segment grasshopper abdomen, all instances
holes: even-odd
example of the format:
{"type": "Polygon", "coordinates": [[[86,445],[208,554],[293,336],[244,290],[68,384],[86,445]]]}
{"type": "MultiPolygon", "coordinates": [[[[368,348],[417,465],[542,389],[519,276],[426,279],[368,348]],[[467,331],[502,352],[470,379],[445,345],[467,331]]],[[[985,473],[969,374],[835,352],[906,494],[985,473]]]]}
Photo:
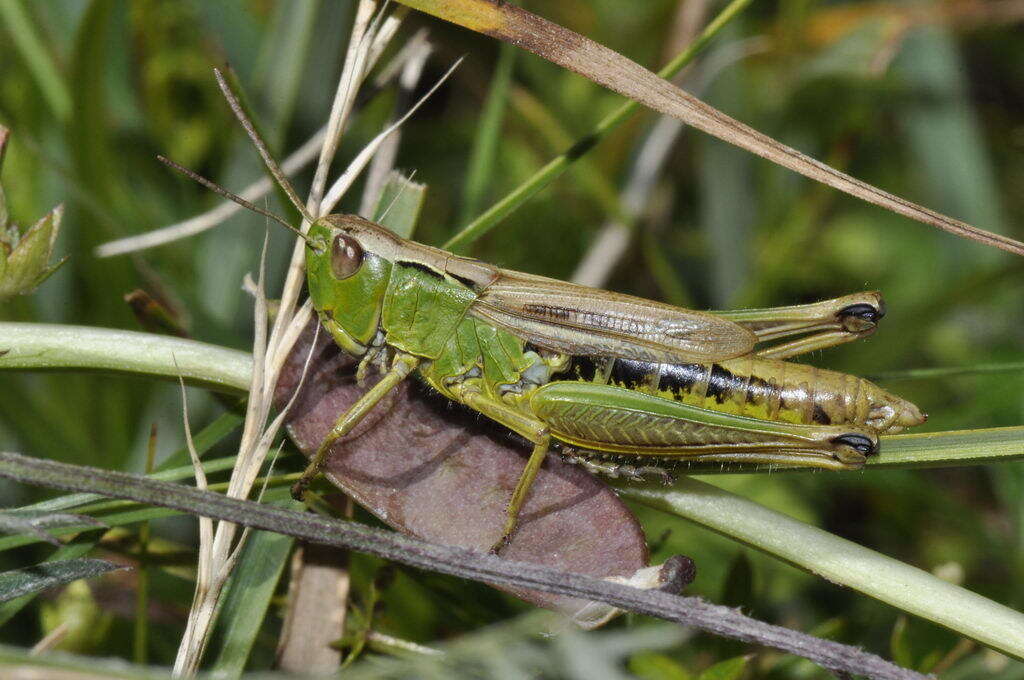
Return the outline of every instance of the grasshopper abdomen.
{"type": "Polygon", "coordinates": [[[811,425],[863,425],[881,433],[896,432],[924,421],[924,417],[914,405],[861,378],[807,365],[748,356],[713,363],[672,364],[586,356],[573,356],[561,378],[621,387],[691,405],[760,419],[811,425]]]}

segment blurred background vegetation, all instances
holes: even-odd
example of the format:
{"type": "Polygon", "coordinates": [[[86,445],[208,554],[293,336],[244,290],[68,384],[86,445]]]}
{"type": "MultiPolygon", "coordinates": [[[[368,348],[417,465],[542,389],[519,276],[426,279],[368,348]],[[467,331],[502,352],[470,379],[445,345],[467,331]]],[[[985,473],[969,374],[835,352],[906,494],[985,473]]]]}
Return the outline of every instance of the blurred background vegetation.
{"type": "MultiPolygon", "coordinates": [[[[251,347],[252,306],[240,280],[257,266],[263,219],[241,213],[213,232],[130,256],[96,259],[98,244],[185,219],[216,204],[216,198],[154,161],[162,153],[237,191],[260,175],[257,159],[217,91],[210,67],[233,66],[278,157],[299,146],[326,120],[350,26],[353,3],[338,1],[0,0],[0,122],[13,132],[1,178],[10,215],[28,225],[62,201],[67,208],[56,252],[71,260],[35,293],[0,307],[0,319],[138,328],[123,295],[141,287],[169,302],[195,338],[240,349],[251,347]]],[[[809,357],[818,365],[871,377],[928,410],[934,430],[1015,425],[1023,420],[1024,263],[1008,255],[914,223],[820,186],[699,133],[686,131],[675,146],[608,288],[696,308],[784,305],[872,289],[884,291],[890,311],[876,337],[809,357]],[[955,369],[939,376],[915,373],[930,368],[955,369]]],[[[839,2],[782,0],[756,2],[715,41],[683,82],[719,109],[796,148],[896,194],[993,231],[1024,239],[1024,4],[1019,0],[927,2],[839,2]]],[[[938,570],[969,588],[1016,609],[1024,604],[1024,463],[940,470],[715,477],[709,480],[926,570],[938,570]]],[[[619,97],[531,55],[510,52],[512,75],[498,149],[480,196],[466,191],[467,167],[500,50],[495,41],[413,14],[401,30],[427,26],[436,49],[423,82],[429,84],[459,56],[468,57],[449,83],[406,125],[397,164],[429,187],[417,239],[436,245],[534,172],[622,102],[619,97]]],[[[1024,677],[1024,665],[957,643],[957,636],[717,537],[645,509],[641,514],[656,562],[679,552],[695,558],[700,573],[691,591],[774,622],[852,642],[918,668],[957,649],[965,654],[943,677],[1024,677]]],[[[0,449],[114,469],[142,471],[150,425],[159,424],[158,459],[182,445],[178,388],[141,379],[93,375],[2,375],[0,385],[0,449]]],[[[617,204],[633,161],[656,118],[645,111],[608,137],[569,173],[524,205],[471,249],[473,256],[510,268],[567,279],[617,204]]],[[[650,67],[660,66],[686,42],[685,5],[694,12],[703,0],[569,0],[523,4],[650,67]]],[[[525,609],[510,597],[437,575],[404,572],[390,591],[378,628],[420,642],[450,638],[525,609]]],[[[681,645],[671,639],[630,662],[634,670],[664,668],[695,671],[746,651],[742,645],[701,637],[681,645]]],[[[154,571],[154,597],[167,636],[152,636],[149,659],[170,663],[192,586],[179,569],[154,571]]],[[[342,143],[341,165],[379,130],[392,112],[394,93],[386,91],[366,103],[342,143]]],[[[22,611],[0,630],[0,640],[29,646],[40,637],[51,600],[22,611]]],[[[131,611],[109,587],[97,590],[114,631],[130,627],[131,611]]],[[[272,292],[283,281],[288,235],[273,231],[269,259],[272,292]]],[[[129,633],[81,642],[81,649],[131,657],[129,633]]],[[[224,407],[195,390],[190,397],[193,427],[209,424],[224,407]]],[[[164,521],[154,531],[183,548],[191,544],[194,521],[164,521]]],[[[750,677],[820,677],[813,667],[772,662],[750,677]]],[[[2,568],[38,561],[51,549],[38,547],[0,554],[2,568]]],[[[3,486],[5,506],[36,499],[37,490],[3,486]]],[[[252,660],[254,668],[268,663],[273,642],[252,660]]],[[[374,561],[359,558],[353,568],[371,574],[374,561]]],[[[357,210],[357,190],[343,210],[357,210]]],[[[273,615],[264,634],[273,641],[273,615]]]]}

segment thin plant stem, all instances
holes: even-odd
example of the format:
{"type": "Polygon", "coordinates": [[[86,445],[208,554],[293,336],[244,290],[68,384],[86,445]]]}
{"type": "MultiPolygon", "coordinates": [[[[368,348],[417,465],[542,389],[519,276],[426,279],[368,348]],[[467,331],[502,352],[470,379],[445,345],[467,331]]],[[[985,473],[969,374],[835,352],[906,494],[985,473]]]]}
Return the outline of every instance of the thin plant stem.
{"type": "MultiPolygon", "coordinates": [[[[493,228],[520,205],[560,176],[580,157],[586,153],[608,134],[640,109],[642,105],[638,101],[627,100],[614,111],[601,120],[589,134],[576,141],[567,151],[551,160],[533,175],[467,225],[444,244],[443,249],[459,252],[493,228]]],[[[692,43],[657,73],[661,78],[671,78],[700,54],[715,36],[750,4],[751,0],[732,0],[692,43]]]]}
{"type": "Polygon", "coordinates": [[[528,563],[512,561],[451,546],[444,546],[342,520],[337,520],[216,494],[205,490],[151,480],[144,477],[0,452],[0,476],[22,482],[75,491],[86,491],[167,507],[221,520],[221,525],[228,523],[271,531],[318,543],[359,551],[408,565],[485,582],[510,585],[602,602],[630,611],[658,617],[750,643],[767,646],[803,656],[828,669],[894,680],[923,680],[924,676],[859,649],[752,619],[732,608],[712,604],[695,597],[683,597],[660,588],[644,589],[528,563]]]}
{"type": "MultiPolygon", "coordinates": [[[[150,575],[148,563],[149,555],[150,523],[147,521],[140,523],[138,537],[138,562],[134,628],[133,643],[133,662],[139,665],[144,665],[148,663],[149,619],[148,613],[149,601],[150,575]]],[[[150,433],[145,470],[147,476],[152,474],[155,464],[157,436],[157,426],[153,423],[150,433]]]]}
{"type": "MultiPolygon", "coordinates": [[[[1007,653],[1024,657],[1024,649],[1013,631],[1024,630],[1024,617],[998,604],[958,587],[933,597],[937,584],[931,575],[748,500],[695,480],[685,479],[677,488],[622,486],[622,493],[713,528],[726,536],[745,543],[816,574],[826,574],[831,582],[863,592],[894,606],[919,614],[1007,653]],[[831,557],[831,550],[841,548],[844,559],[840,565],[831,557]],[[872,565],[871,569],[846,568],[842,565],[872,565]],[[769,525],[772,531],[754,531],[751,527],[769,525]],[[991,620],[1001,620],[1000,626],[988,625],[991,620]],[[887,576],[891,567],[899,578],[887,576]],[[989,632],[984,639],[979,631],[987,628],[989,632]]],[[[870,463],[868,470],[887,467],[900,468],[946,465],[969,465],[1024,459],[1024,427],[1002,428],[893,436],[884,438],[881,455],[870,463]]],[[[106,331],[108,354],[101,365],[81,364],[77,368],[111,370],[110,363],[134,363],[141,360],[135,353],[148,354],[146,374],[173,376],[173,352],[150,355],[138,338],[141,334],[124,331],[106,331]],[[161,368],[155,363],[162,360],[166,365],[161,368]]],[[[31,358],[37,355],[40,367],[53,367],[53,357],[34,348],[54,346],[45,336],[51,327],[44,324],[0,324],[0,349],[15,347],[18,369],[32,369],[31,358]],[[10,326],[19,327],[16,344],[8,344],[11,336],[7,331],[10,326]],[[35,333],[26,332],[24,326],[33,326],[35,333]]],[[[252,371],[252,360],[241,351],[217,355],[232,363],[211,359],[209,368],[234,377],[243,390],[252,371]]],[[[75,506],[48,503],[31,509],[57,511],[75,506]]],[[[162,338],[165,342],[202,345],[175,338],[162,338]]],[[[75,367],[70,360],[59,364],[64,370],[75,367]]],[[[0,356],[0,371],[4,368],[7,356],[0,356]]],[[[96,355],[86,354],[86,362],[96,355]]]]}

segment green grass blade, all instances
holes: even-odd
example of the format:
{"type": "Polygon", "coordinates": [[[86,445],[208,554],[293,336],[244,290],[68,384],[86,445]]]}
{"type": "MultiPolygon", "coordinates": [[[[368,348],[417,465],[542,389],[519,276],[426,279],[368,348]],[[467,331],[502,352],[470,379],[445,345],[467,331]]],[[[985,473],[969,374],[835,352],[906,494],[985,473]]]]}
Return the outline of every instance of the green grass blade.
{"type": "MultiPolygon", "coordinates": [[[[270,532],[256,531],[248,539],[222,598],[215,633],[214,661],[210,669],[220,677],[239,678],[246,666],[275,591],[276,585],[287,562],[294,540],[290,537],[270,532]]],[[[277,504],[281,507],[296,510],[303,508],[302,504],[289,499],[277,504]]]]}
{"type": "Polygon", "coordinates": [[[925,571],[879,553],[714,486],[691,478],[678,479],[672,488],[615,484],[623,496],[657,509],[689,520],[762,551],[832,582],[855,590],[905,611],[939,624],[1010,656],[1024,660],[1024,614],[965,589],[942,580],[925,571]]]}
{"type": "MultiPolygon", "coordinates": [[[[447,241],[443,247],[448,250],[460,251],[491,229],[520,205],[557,178],[571,166],[575,160],[587,152],[609,132],[626,120],[642,106],[639,102],[628,100],[597,124],[592,132],[579,140],[568,150],[550,161],[530,178],[496,203],[447,241]]],[[[723,28],[749,5],[752,0],[732,0],[692,43],[657,73],[661,78],[671,78],[694,59],[723,28]]]]}
{"type": "Polygon", "coordinates": [[[0,602],[6,602],[50,588],[82,579],[93,578],[113,570],[123,569],[123,566],[97,559],[79,558],[43,563],[30,567],[6,571],[0,574],[0,602]]]}
{"type": "MultiPolygon", "coordinates": [[[[510,102],[517,115],[523,122],[532,126],[539,137],[545,140],[554,149],[559,150],[572,147],[574,143],[572,135],[562,124],[556,115],[541,101],[525,90],[517,87],[512,89],[510,102]]],[[[629,224],[633,220],[623,209],[620,200],[619,192],[613,183],[592,161],[588,156],[584,155],[575,160],[574,172],[577,183],[581,189],[588,193],[596,208],[608,218],[629,224]]]]}
{"type": "Polygon", "coordinates": [[[498,60],[477,129],[471,154],[463,194],[463,201],[459,223],[466,223],[479,211],[492,177],[499,144],[514,66],[516,51],[514,47],[507,43],[501,43],[498,60]]]}
{"type": "MultiPolygon", "coordinates": [[[[81,558],[93,549],[98,538],[98,534],[87,532],[77,537],[72,541],[64,545],[56,551],[47,559],[47,563],[53,563],[74,560],[81,558]]],[[[0,606],[0,627],[4,624],[31,602],[37,593],[32,593],[4,602],[0,606]]]]}
{"type": "Polygon", "coordinates": [[[425,184],[415,182],[396,171],[391,171],[381,191],[380,196],[373,214],[373,220],[385,226],[403,238],[410,238],[414,231],[424,202],[427,188],[425,184]]]}
{"type": "Polygon", "coordinates": [[[52,544],[59,545],[58,541],[48,533],[46,529],[89,526],[97,527],[102,525],[91,518],[81,515],[58,513],[53,514],[28,511],[0,511],[0,533],[15,535],[29,535],[52,544]]]}
{"type": "Polygon", "coordinates": [[[276,6],[259,61],[261,73],[255,78],[264,84],[265,99],[270,106],[266,118],[274,123],[266,138],[271,148],[280,148],[283,141],[282,137],[291,121],[297,103],[304,75],[308,70],[310,49],[315,38],[316,21],[321,8],[320,0],[309,0],[302,2],[281,4],[276,6]]]}
{"type": "Polygon", "coordinates": [[[882,469],[976,465],[997,462],[1010,462],[1024,458],[1024,427],[995,428],[887,436],[882,440],[881,455],[869,459],[869,469],[882,469]]]}
{"type": "Polygon", "coordinates": [[[875,373],[866,376],[869,380],[878,381],[888,381],[921,380],[970,375],[979,375],[991,373],[1010,373],[1024,370],[1024,362],[1009,362],[982,363],[963,366],[951,366],[900,370],[875,373]]]}
{"type": "Polygon", "coordinates": [[[22,56],[54,116],[63,123],[68,119],[71,108],[71,97],[64,79],[52,57],[37,32],[22,0],[1,0],[0,5],[0,17],[3,21],[6,31],[22,56]]]}
{"type": "MultiPolygon", "coordinates": [[[[907,37],[909,43],[892,66],[899,78],[915,91],[929,94],[928,100],[918,99],[906,111],[900,127],[905,131],[908,150],[914,157],[930,195],[940,208],[974,222],[986,224],[1001,231],[1005,229],[999,185],[994,174],[987,141],[978,123],[984,113],[971,107],[969,93],[972,83],[955,38],[942,28],[931,25],[907,37]],[[957,158],[957,163],[945,162],[950,158],[957,158]]],[[[996,261],[996,253],[986,253],[980,256],[996,261]]]]}

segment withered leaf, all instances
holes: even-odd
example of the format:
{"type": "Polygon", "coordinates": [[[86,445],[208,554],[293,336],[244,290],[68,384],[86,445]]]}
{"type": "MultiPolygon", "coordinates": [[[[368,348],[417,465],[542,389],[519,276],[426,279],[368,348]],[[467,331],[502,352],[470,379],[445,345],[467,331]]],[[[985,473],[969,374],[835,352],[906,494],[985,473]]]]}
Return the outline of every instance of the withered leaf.
{"type": "MultiPolygon", "coordinates": [[[[485,552],[500,536],[507,502],[529,455],[529,447],[489,421],[432,393],[414,380],[408,380],[373,410],[351,435],[334,446],[326,466],[327,477],[373,514],[397,530],[424,539],[485,552]]],[[[629,577],[647,564],[646,540],[634,516],[609,487],[586,471],[549,455],[524,507],[519,529],[502,556],[587,575],[629,577]]],[[[314,451],[335,420],[363,392],[354,379],[354,361],[320,333],[305,381],[288,414],[288,429],[294,442],[307,455],[314,451]]],[[[282,406],[297,388],[313,336],[312,323],[294,348],[277,386],[277,403],[282,406]]],[[[585,605],[579,599],[519,590],[514,594],[532,603],[573,615],[585,605]]]]}

